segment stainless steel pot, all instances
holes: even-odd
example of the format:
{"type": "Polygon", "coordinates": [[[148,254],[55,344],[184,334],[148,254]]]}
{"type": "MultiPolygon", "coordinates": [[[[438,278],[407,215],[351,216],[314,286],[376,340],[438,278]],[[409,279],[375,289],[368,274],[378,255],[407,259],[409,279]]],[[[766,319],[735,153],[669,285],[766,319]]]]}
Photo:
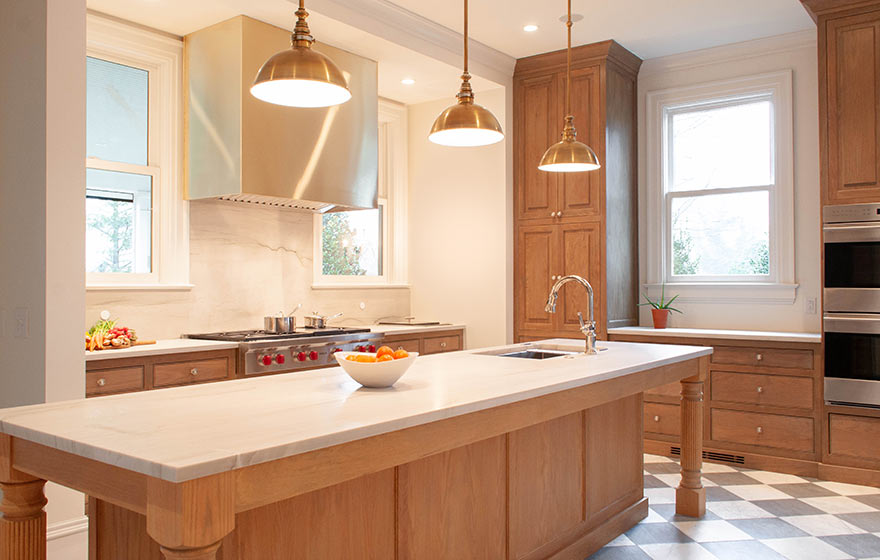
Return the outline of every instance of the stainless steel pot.
{"type": "Polygon", "coordinates": [[[326,327],[329,320],[337,318],[343,315],[342,311],[332,316],[322,316],[317,313],[319,312],[313,312],[312,316],[305,316],[304,319],[305,324],[303,325],[307,328],[321,329],[326,327]]]}
{"type": "Polygon", "coordinates": [[[291,313],[285,316],[281,312],[276,316],[268,316],[264,317],[264,330],[269,333],[281,334],[294,332],[296,327],[296,320],[294,314],[301,306],[300,303],[291,313]]]}

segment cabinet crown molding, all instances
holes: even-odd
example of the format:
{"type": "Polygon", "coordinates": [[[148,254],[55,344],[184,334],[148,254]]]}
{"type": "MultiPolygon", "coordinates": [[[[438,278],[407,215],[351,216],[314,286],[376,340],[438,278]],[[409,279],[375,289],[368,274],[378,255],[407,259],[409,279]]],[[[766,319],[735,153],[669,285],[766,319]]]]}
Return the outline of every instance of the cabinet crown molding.
{"type": "MultiPolygon", "coordinates": [[[[608,40],[600,42],[579,46],[572,48],[572,64],[573,68],[599,64],[603,62],[612,62],[622,71],[635,78],[638,73],[643,60],[614,40],[608,40]]],[[[521,58],[516,61],[515,75],[538,73],[543,74],[565,68],[566,62],[566,49],[521,58]]]]}
{"type": "Polygon", "coordinates": [[[800,0],[814,21],[818,22],[819,17],[832,15],[836,13],[863,8],[873,8],[880,9],[880,0],[800,0]]]}

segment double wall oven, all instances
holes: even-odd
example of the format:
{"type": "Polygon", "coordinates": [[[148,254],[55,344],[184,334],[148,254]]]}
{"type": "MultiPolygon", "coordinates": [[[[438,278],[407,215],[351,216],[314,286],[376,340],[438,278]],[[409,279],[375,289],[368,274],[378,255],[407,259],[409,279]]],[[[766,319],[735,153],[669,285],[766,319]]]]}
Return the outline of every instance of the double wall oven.
{"type": "Polygon", "coordinates": [[[823,211],[823,231],[825,260],[824,281],[825,400],[829,403],[880,408],[880,204],[856,204],[839,206],[826,206],[823,211]]]}

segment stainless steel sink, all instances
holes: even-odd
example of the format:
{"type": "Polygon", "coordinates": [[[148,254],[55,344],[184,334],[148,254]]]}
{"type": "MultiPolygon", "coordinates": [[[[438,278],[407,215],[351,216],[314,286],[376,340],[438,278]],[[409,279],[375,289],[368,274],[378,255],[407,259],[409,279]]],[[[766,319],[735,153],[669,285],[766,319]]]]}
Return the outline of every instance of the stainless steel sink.
{"type": "Polygon", "coordinates": [[[541,360],[546,359],[555,358],[578,354],[578,352],[555,350],[545,350],[538,349],[534,350],[523,350],[500,354],[496,356],[505,357],[531,359],[541,360]]]}

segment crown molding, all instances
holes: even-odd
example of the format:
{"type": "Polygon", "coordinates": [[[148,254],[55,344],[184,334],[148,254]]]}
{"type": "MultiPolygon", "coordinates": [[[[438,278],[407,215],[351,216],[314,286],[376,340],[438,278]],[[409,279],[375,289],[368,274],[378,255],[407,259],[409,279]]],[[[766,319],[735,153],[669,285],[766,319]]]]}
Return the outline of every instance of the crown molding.
{"type": "MultiPolygon", "coordinates": [[[[309,9],[351,26],[361,29],[415,51],[455,66],[460,66],[462,62],[463,35],[395,4],[387,0],[310,0],[309,9]]],[[[470,38],[469,43],[469,65],[473,73],[505,86],[511,82],[516,62],[515,58],[470,38]]]]}
{"type": "Polygon", "coordinates": [[[742,60],[752,58],[762,57],[794,51],[806,48],[817,48],[817,32],[815,28],[776,36],[737,43],[646,60],[643,64],[639,75],[640,79],[652,75],[665,73],[742,60]]]}
{"type": "Polygon", "coordinates": [[[880,4],[877,0],[801,0],[802,4],[813,19],[818,22],[818,18],[822,16],[827,16],[838,12],[842,12],[864,8],[877,8],[880,4]]]}

